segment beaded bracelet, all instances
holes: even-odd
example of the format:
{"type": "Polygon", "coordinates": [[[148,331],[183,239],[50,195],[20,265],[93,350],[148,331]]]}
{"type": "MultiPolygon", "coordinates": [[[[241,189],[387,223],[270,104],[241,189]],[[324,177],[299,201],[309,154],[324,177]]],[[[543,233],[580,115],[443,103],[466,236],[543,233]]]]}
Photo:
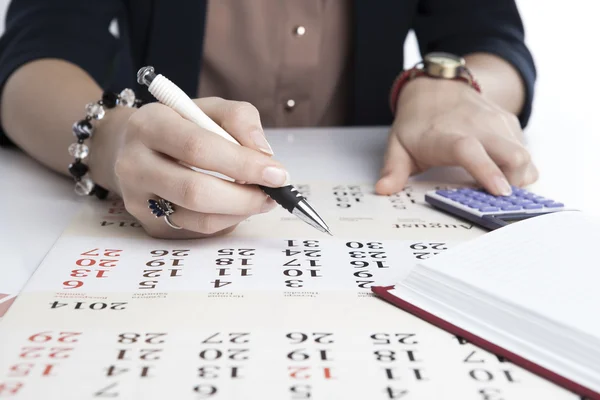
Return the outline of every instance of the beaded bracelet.
{"type": "Polygon", "coordinates": [[[75,161],[69,165],[68,169],[75,181],[75,192],[79,195],[83,196],[90,195],[96,195],[99,199],[103,199],[107,197],[108,191],[104,188],[94,183],[88,174],[89,167],[81,162],[89,155],[89,147],[84,144],[85,140],[91,138],[94,128],[91,122],[93,120],[101,120],[105,114],[105,108],[112,109],[118,105],[126,107],[139,107],[142,100],[136,99],[134,91],[130,89],[125,89],[120,93],[104,92],[101,100],[95,103],[90,103],[85,106],[86,115],[85,119],[75,122],[73,126],[73,134],[77,138],[77,142],[72,144],[68,147],[69,154],[75,157],[75,161]]]}

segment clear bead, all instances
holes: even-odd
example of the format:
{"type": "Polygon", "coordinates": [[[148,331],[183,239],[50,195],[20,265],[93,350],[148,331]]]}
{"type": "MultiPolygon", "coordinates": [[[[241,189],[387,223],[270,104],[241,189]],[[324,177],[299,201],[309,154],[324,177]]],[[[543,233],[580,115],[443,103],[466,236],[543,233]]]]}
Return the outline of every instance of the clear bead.
{"type": "Polygon", "coordinates": [[[69,146],[68,150],[70,155],[76,158],[82,159],[86,158],[89,154],[89,147],[84,144],[76,143],[74,143],[69,146]]]}
{"type": "Polygon", "coordinates": [[[122,90],[119,95],[119,104],[123,106],[129,107],[133,107],[135,103],[135,94],[133,90],[128,88],[123,90],[122,90]]]}
{"type": "Polygon", "coordinates": [[[103,118],[105,114],[104,108],[99,104],[97,103],[88,103],[85,108],[87,116],[94,119],[99,120],[103,118]]]}
{"type": "Polygon", "coordinates": [[[75,189],[75,193],[81,196],[85,196],[89,195],[92,191],[94,187],[94,184],[92,180],[86,175],[86,176],[82,177],[80,181],[76,182],[75,189]]]}

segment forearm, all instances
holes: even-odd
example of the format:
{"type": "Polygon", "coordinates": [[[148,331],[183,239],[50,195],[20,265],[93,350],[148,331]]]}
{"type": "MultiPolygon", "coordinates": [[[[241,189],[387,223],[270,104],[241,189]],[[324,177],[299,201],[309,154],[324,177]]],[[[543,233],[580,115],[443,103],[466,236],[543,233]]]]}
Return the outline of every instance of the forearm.
{"type": "MultiPolygon", "coordinates": [[[[0,106],[0,116],[5,132],[14,143],[41,163],[58,172],[68,175],[68,165],[74,161],[67,151],[70,144],[76,141],[71,129],[74,122],[84,118],[84,108],[87,103],[94,102],[101,98],[102,91],[92,78],[77,66],[61,60],[43,59],[24,65],[9,78],[3,91],[0,106]]],[[[90,175],[94,181],[110,190],[114,190],[116,185],[112,178],[111,163],[107,158],[116,151],[114,136],[119,132],[115,125],[128,115],[122,115],[128,111],[117,108],[109,112],[103,121],[94,122],[95,128],[93,138],[85,142],[90,148],[90,154],[85,161],[90,167],[90,175]],[[98,134],[101,127],[102,133],[98,134]]]]}
{"type": "Polygon", "coordinates": [[[523,107],[525,99],[525,87],[520,75],[512,65],[500,57],[491,54],[483,53],[475,53],[465,57],[468,66],[481,86],[483,95],[507,111],[519,116],[523,107]]]}

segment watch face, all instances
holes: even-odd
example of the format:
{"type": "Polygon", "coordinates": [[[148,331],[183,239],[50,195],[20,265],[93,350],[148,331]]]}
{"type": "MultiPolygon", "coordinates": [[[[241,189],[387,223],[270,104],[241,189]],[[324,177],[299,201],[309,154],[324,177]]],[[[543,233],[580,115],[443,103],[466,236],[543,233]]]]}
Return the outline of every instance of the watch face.
{"type": "Polygon", "coordinates": [[[435,53],[430,53],[425,56],[425,62],[436,64],[444,68],[457,68],[465,65],[465,60],[461,57],[449,53],[439,52],[433,52],[435,53]]]}

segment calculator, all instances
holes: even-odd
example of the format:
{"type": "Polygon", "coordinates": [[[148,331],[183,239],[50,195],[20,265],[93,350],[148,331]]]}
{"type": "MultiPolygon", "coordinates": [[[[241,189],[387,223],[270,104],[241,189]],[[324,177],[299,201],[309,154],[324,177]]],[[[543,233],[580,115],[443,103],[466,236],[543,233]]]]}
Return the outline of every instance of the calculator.
{"type": "Polygon", "coordinates": [[[428,191],[425,195],[425,201],[435,207],[462,218],[488,229],[492,230],[526,219],[551,212],[561,211],[565,210],[564,204],[535,194],[521,188],[513,187],[511,196],[495,196],[490,194],[483,189],[471,188],[464,188],[445,190],[436,190],[428,191]]]}

